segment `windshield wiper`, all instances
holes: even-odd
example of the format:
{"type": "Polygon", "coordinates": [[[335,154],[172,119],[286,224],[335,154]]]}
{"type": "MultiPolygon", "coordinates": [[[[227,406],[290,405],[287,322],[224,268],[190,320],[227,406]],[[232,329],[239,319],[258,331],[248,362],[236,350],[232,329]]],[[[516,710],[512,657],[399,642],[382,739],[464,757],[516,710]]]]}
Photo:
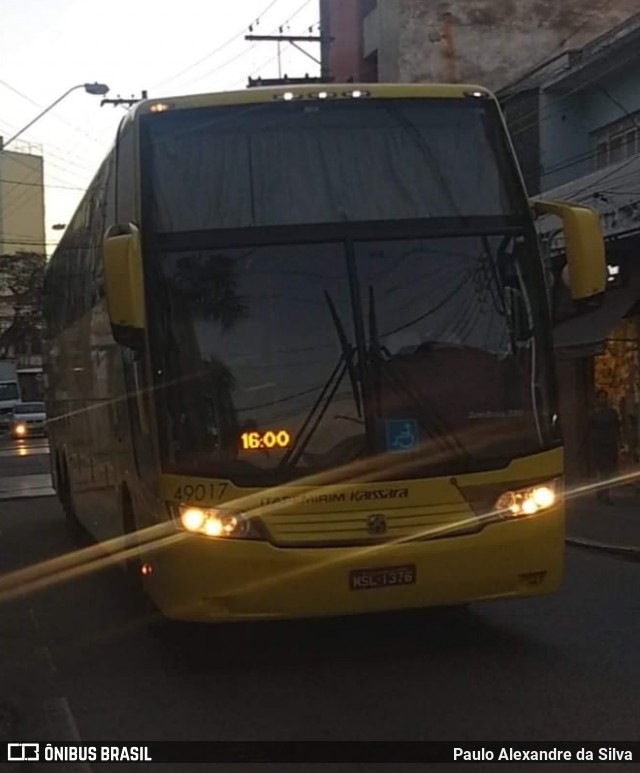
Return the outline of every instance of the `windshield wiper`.
{"type": "Polygon", "coordinates": [[[340,357],[317,399],[307,415],[295,440],[278,465],[278,470],[288,466],[295,466],[304,452],[310,441],[325,415],[347,372],[349,376],[358,417],[362,418],[362,402],[353,360],[355,349],[349,342],[345,331],[330,294],[325,289],[324,294],[339,341],[341,350],[340,357]]]}
{"type": "MultiPolygon", "coordinates": [[[[381,384],[383,374],[396,392],[408,398],[415,407],[424,402],[424,398],[412,390],[410,385],[395,373],[390,363],[392,356],[388,350],[380,343],[373,285],[369,287],[369,354],[372,367],[375,400],[377,417],[381,417],[381,384]]],[[[424,411],[418,413],[417,422],[432,440],[439,441],[442,448],[455,453],[458,458],[464,458],[468,463],[471,457],[452,431],[446,424],[442,417],[438,417],[430,406],[424,405],[424,411]],[[426,419],[430,414],[431,420],[426,419]]]]}
{"type": "Polygon", "coordinates": [[[339,340],[343,357],[345,361],[350,380],[358,417],[362,419],[362,405],[360,392],[356,373],[353,362],[353,357],[356,351],[355,347],[349,343],[345,331],[330,294],[325,289],[324,293],[339,340]]]}

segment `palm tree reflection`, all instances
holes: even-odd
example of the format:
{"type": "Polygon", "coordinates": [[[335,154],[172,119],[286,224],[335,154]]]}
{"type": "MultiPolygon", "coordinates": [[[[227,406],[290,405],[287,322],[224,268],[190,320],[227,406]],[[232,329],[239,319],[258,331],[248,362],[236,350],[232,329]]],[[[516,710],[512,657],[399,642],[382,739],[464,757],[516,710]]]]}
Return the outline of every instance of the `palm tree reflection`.
{"type": "Polygon", "coordinates": [[[165,401],[172,461],[184,466],[197,468],[205,461],[234,458],[237,451],[239,423],[233,397],[237,381],[229,366],[210,351],[212,342],[208,339],[226,334],[249,316],[247,300],[239,292],[235,267],[238,259],[209,252],[198,252],[182,256],[172,264],[168,260],[164,270],[160,303],[163,337],[161,343],[164,356],[165,401]]]}

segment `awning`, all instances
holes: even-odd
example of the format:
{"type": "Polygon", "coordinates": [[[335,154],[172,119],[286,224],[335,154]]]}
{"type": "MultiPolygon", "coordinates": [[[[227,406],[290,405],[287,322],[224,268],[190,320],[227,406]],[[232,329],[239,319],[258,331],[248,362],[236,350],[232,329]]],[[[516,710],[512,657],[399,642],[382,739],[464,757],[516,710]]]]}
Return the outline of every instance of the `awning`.
{"type": "Polygon", "coordinates": [[[599,308],[558,324],[554,330],[554,346],[557,356],[563,358],[573,358],[593,355],[603,351],[605,340],[640,298],[640,274],[632,274],[626,287],[607,290],[602,304],[599,308]]]}
{"type": "MultiPolygon", "coordinates": [[[[628,235],[635,232],[640,234],[640,154],[630,158],[583,176],[572,181],[541,193],[538,198],[544,199],[569,201],[592,207],[600,214],[604,236],[608,238],[628,235]]],[[[562,228],[559,219],[553,216],[546,216],[537,221],[537,230],[542,237],[553,236],[552,248],[561,248],[563,244],[562,228]]]]}

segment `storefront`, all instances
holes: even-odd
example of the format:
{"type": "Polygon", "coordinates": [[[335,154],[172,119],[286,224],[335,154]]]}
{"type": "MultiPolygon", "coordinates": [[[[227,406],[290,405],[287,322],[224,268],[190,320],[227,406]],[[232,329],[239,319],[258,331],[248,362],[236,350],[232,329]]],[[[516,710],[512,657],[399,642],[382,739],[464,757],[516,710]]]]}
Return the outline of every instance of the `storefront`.
{"type": "Polygon", "coordinates": [[[599,308],[557,321],[554,334],[559,383],[560,414],[565,438],[567,478],[572,481],[587,480],[592,474],[589,450],[589,417],[595,403],[595,396],[599,390],[605,390],[621,419],[622,462],[625,467],[632,461],[638,445],[638,422],[636,418],[640,413],[640,266],[636,266],[636,256],[640,256],[640,232],[622,240],[607,239],[607,257],[612,273],[606,294],[599,308]]]}

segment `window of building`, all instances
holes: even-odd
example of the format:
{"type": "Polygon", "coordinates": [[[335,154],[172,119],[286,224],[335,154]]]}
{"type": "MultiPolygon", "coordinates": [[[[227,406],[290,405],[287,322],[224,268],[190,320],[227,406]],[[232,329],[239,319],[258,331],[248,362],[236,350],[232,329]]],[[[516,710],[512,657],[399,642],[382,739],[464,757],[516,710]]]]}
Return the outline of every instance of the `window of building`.
{"type": "Polygon", "coordinates": [[[609,165],[623,161],[640,153],[640,111],[636,113],[609,125],[592,134],[592,139],[594,150],[593,156],[595,169],[601,169],[609,165]]]}
{"type": "Polygon", "coordinates": [[[605,140],[604,142],[599,142],[596,147],[596,155],[595,159],[596,163],[596,169],[600,169],[606,167],[608,163],[608,144],[605,140]]]}

